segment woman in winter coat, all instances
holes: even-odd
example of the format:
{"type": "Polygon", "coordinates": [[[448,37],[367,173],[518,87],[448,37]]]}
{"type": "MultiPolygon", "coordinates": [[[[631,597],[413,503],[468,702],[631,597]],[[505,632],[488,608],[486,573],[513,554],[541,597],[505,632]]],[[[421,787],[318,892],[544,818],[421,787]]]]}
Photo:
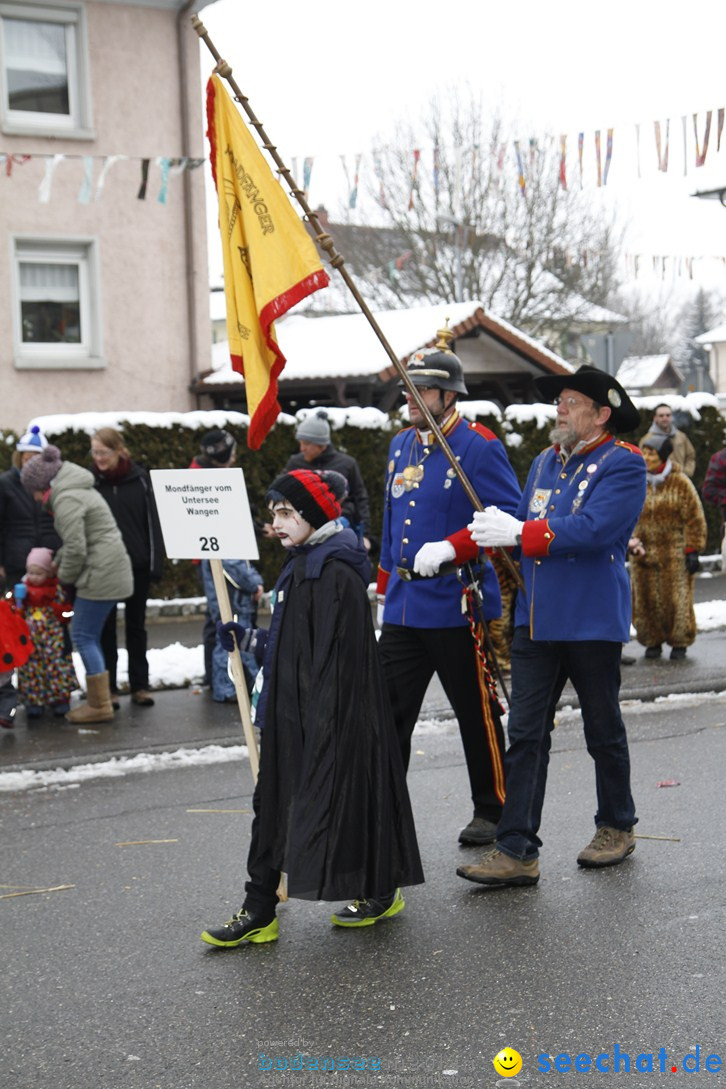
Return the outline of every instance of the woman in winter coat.
{"type": "MultiPolygon", "coordinates": [[[[152,706],[154,701],[149,692],[149,674],[147,658],[146,606],[151,582],[160,578],[162,573],[163,549],[161,530],[150,480],[146,471],[132,460],[122,435],[112,428],[101,428],[93,435],[91,441],[92,468],[96,488],[107,502],[116,521],[131,561],[133,574],[133,592],[125,602],[125,632],[131,700],[139,706],[152,706]]],[[[115,604],[104,624],[101,642],[112,694],[117,692],[117,612],[115,604]]]]}
{"type": "Polygon", "coordinates": [[[638,641],[646,647],[645,658],[661,657],[663,641],[672,647],[670,659],[682,659],[697,635],[693,601],[693,579],[699,565],[698,554],[706,544],[706,521],[697,491],[680,467],[671,460],[672,446],[670,439],[649,434],[641,446],[647,469],[647,496],[630,545],[631,561],[630,569],[633,601],[633,619],[638,641]]]}
{"type": "Polygon", "coordinates": [[[58,448],[50,444],[26,464],[21,473],[22,484],[30,494],[42,501],[53,516],[63,545],[54,558],[60,583],[75,586],[74,614],[71,626],[71,637],[74,649],[79,653],[86,671],[87,687],[87,702],[69,713],[68,720],[75,723],[105,722],[114,718],[109,682],[100,642],[101,632],[107,616],[117,601],[127,599],[134,590],[131,563],[114,518],[106,502],[94,489],[94,478],[90,472],[69,462],[62,462],[58,448]]]}

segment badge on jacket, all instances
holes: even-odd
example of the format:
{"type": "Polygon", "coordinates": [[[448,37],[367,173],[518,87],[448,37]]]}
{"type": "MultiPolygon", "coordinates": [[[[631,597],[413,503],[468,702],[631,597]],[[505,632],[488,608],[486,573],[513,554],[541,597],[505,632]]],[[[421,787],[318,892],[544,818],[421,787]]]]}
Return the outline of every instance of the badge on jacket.
{"type": "Polygon", "coordinates": [[[530,511],[534,514],[542,516],[546,509],[552,493],[552,489],[536,489],[533,494],[530,503],[530,511]]]}

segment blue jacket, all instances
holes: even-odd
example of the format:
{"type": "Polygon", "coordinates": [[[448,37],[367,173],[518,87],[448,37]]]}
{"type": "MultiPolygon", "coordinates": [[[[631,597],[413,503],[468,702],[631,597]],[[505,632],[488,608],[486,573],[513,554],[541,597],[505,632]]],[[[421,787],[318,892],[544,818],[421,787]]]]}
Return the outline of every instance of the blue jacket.
{"type": "MultiPolygon", "coordinates": [[[[386,475],[384,517],[377,591],[385,594],[384,622],[418,628],[446,628],[468,625],[468,620],[461,607],[461,587],[456,573],[409,581],[400,579],[397,568],[413,571],[415,555],[424,543],[448,539],[455,548],[455,561],[461,564],[478,559],[479,553],[466,527],[473,515],[473,507],[439,445],[422,447],[417,429],[411,427],[400,432],[391,443],[386,475]],[[420,480],[412,479],[422,470],[420,480]]],[[[445,437],[484,506],[493,504],[509,513],[515,513],[522,492],[502,444],[492,432],[479,424],[468,423],[455,412],[443,428],[445,437]]],[[[484,613],[487,620],[501,614],[501,599],[497,577],[492,565],[487,563],[484,574],[484,613]]]]}
{"type": "Polygon", "coordinates": [[[514,624],[527,626],[533,640],[564,641],[602,640],[626,643],[630,639],[631,597],[629,579],[625,564],[628,542],[644,502],[646,490],[645,464],[639,448],[605,434],[566,461],[556,446],[546,449],[533,461],[517,516],[523,521],[521,566],[527,595],[519,591],[514,624]]]}

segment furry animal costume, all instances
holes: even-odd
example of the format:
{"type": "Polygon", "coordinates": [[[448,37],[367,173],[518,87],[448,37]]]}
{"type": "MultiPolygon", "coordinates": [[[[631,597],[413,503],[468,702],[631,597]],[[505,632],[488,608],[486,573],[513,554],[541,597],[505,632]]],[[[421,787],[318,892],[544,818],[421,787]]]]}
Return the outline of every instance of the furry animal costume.
{"type": "Polygon", "coordinates": [[[656,646],[664,642],[672,646],[684,647],[693,644],[696,634],[696,624],[693,603],[693,576],[685,568],[685,554],[687,550],[702,551],[706,541],[706,523],[698,493],[684,472],[668,460],[660,473],[647,475],[648,484],[645,504],[633,534],[643,542],[645,556],[631,558],[630,568],[633,600],[633,618],[638,640],[643,646],[656,646]]]}

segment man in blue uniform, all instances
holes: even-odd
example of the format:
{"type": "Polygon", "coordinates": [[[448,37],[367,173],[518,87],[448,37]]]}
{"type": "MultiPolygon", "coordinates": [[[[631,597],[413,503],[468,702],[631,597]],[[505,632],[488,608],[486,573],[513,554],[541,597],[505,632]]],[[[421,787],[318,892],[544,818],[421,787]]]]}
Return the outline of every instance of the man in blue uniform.
{"type": "Polygon", "coordinates": [[[630,638],[631,594],[625,563],[627,545],[645,498],[645,465],[639,449],[613,436],[637,429],[640,415],[617,380],[586,365],[570,376],[548,376],[535,380],[539,393],[557,403],[557,424],[550,434],[553,444],[534,460],[516,517],[493,507],[473,515],[472,536],[481,547],[521,545],[521,564],[526,590],[518,595],[512,651],[512,689],[506,758],[507,796],[494,848],[479,865],[459,867],[458,875],[486,886],[533,885],[539,880],[538,837],[556,705],[568,676],[579,697],[587,748],[595,764],[597,804],[595,837],[576,859],[582,867],[600,867],[621,863],[634,849],[635,808],[631,793],[629,751],[619,704],[621,647],[630,638]]]}
{"type": "MultiPolygon", "coordinates": [[[[473,636],[481,642],[481,624],[462,607],[463,584],[456,575],[456,566],[477,559],[478,551],[467,529],[474,508],[410,394],[406,394],[412,426],[398,433],[390,446],[385,489],[385,506],[378,585],[379,601],[383,603],[383,624],[379,645],[405,766],[410,759],[411,737],[430,679],[436,671],[459,723],[471,786],[474,816],[459,838],[465,844],[492,843],[504,799],[503,736],[494,684],[473,636]]],[[[461,363],[447,345],[452,335],[445,329],[436,348],[416,352],[408,364],[409,374],[482,502],[515,512],[521,491],[500,440],[482,425],[467,423],[456,410],[457,395],[466,392],[461,363]]],[[[484,615],[488,620],[501,614],[499,585],[491,563],[484,569],[483,592],[484,615]]]]}

